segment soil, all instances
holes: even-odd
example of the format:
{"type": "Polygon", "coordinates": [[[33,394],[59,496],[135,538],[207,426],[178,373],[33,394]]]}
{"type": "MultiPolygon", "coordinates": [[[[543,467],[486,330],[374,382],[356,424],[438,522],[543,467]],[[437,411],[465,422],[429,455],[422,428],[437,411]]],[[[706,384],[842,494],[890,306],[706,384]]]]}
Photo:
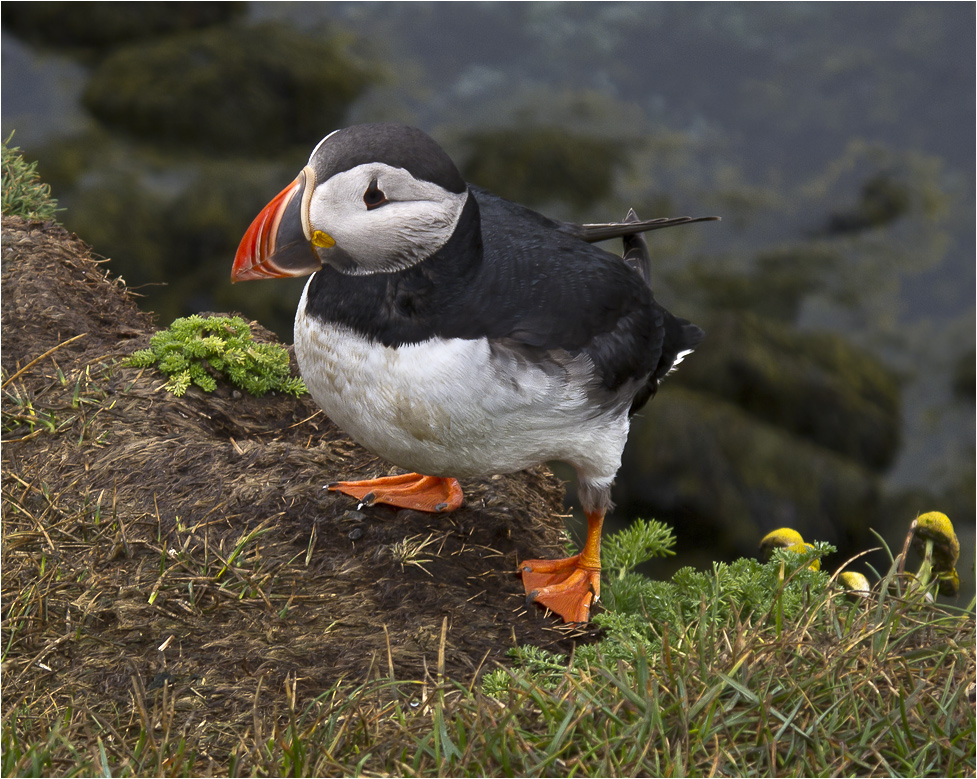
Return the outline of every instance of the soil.
{"type": "MultiPolygon", "coordinates": [[[[536,606],[527,606],[516,571],[519,558],[561,555],[565,545],[562,484],[545,468],[463,483],[466,505],[448,516],[357,505],[354,499],[322,489],[327,482],[395,473],[394,468],[350,441],[307,397],[251,396],[223,383],[210,395],[192,387],[182,399],[165,392],[161,373],[123,366],[126,355],[147,345],[156,325],[121,279],[112,277],[84,242],[57,225],[4,217],[2,258],[3,476],[3,703],[113,710],[135,706],[138,691],[170,686],[175,704],[203,722],[248,722],[261,707],[285,707],[286,686],[307,702],[342,680],[356,682],[379,676],[423,680],[438,671],[467,682],[504,662],[514,644],[529,644],[565,652],[592,634],[570,628],[536,606]]],[[[254,323],[255,339],[273,343],[275,336],[254,323]]]]}

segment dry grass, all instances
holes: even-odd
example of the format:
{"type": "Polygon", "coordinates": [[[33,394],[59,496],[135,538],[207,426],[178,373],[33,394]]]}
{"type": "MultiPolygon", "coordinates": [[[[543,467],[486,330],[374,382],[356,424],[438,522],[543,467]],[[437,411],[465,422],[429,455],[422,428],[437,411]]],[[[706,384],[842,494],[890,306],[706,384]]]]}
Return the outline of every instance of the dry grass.
{"type": "Polygon", "coordinates": [[[917,602],[875,598],[854,604],[832,597],[813,602],[802,618],[777,635],[772,620],[754,625],[712,626],[697,620],[670,637],[661,654],[650,656],[639,650],[631,661],[597,662],[560,673],[556,685],[541,685],[526,672],[512,671],[507,691],[487,696],[473,680],[465,685],[444,676],[447,622],[438,637],[437,665],[420,681],[396,682],[381,661],[364,684],[341,684],[302,704],[296,677],[284,679],[284,705],[268,709],[265,696],[276,697],[259,680],[253,692],[252,716],[235,723],[186,721],[194,694],[163,678],[146,690],[135,676],[126,687],[129,704],[112,711],[15,706],[4,717],[4,774],[206,775],[529,776],[707,775],[712,776],[964,776],[974,774],[974,653],[972,617],[951,614],[917,602]],[[213,749],[207,739],[221,730],[235,743],[227,755],[213,749]]]}

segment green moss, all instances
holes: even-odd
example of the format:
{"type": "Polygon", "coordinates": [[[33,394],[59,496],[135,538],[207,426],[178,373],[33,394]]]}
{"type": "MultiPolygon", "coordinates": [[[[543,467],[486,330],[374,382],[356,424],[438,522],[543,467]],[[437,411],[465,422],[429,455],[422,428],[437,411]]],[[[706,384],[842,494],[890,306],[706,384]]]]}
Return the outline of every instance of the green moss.
{"type": "Polygon", "coordinates": [[[161,372],[170,377],[164,388],[181,397],[193,383],[206,392],[213,392],[217,386],[216,377],[226,377],[230,382],[253,395],[260,396],[270,391],[277,391],[299,396],[307,392],[303,381],[290,375],[288,352],[280,345],[254,343],[248,323],[238,317],[202,317],[196,315],[175,320],[169,329],[157,333],[151,338],[150,348],[135,352],[126,363],[133,367],[149,367],[155,364],[161,372]]]}
{"type": "Polygon", "coordinates": [[[460,167],[466,179],[499,195],[528,206],[542,206],[548,203],[563,202],[582,210],[612,194],[616,172],[630,169],[629,152],[626,145],[616,140],[570,133],[560,127],[520,127],[470,133],[464,138],[468,149],[467,161],[460,167]]]}
{"type": "Polygon", "coordinates": [[[31,43],[76,52],[93,52],[151,37],[223,23],[245,14],[246,4],[238,2],[159,2],[137,3],[97,2],[26,2],[5,4],[3,8],[4,29],[31,43]]]}
{"type": "Polygon", "coordinates": [[[912,196],[908,184],[899,180],[894,172],[882,172],[872,177],[863,184],[859,201],[850,209],[832,214],[828,222],[825,232],[829,234],[840,234],[858,232],[884,226],[895,221],[908,213],[912,204],[912,196]]]}
{"type": "Polygon", "coordinates": [[[341,123],[348,107],[376,77],[375,73],[352,60],[340,39],[305,35],[286,26],[270,23],[254,26],[228,26],[185,33],[146,43],[121,47],[105,59],[93,73],[83,98],[85,106],[101,121],[140,139],[220,153],[281,153],[282,147],[298,144],[309,147],[341,123]]]}
{"type": "Polygon", "coordinates": [[[681,517],[686,526],[711,527],[710,544],[728,552],[755,548],[755,539],[762,535],[760,517],[789,517],[792,526],[806,538],[831,535],[856,542],[867,534],[867,527],[880,508],[880,486],[877,476],[859,464],[762,420],[718,396],[667,385],[661,392],[668,395],[648,404],[634,423],[619,478],[618,501],[632,512],[655,512],[662,517],[681,517]]]}
{"type": "Polygon", "coordinates": [[[890,466],[898,452],[900,439],[900,386],[895,374],[874,357],[832,333],[802,332],[753,314],[728,312],[701,322],[708,338],[682,366],[679,373],[682,384],[718,395],[760,419],[849,458],[878,472],[890,466]]]}
{"type": "Polygon", "coordinates": [[[806,297],[824,288],[824,279],[844,261],[840,249],[823,243],[793,244],[764,251],[757,255],[755,266],[749,272],[737,273],[714,269],[701,263],[691,263],[683,273],[681,280],[703,298],[711,309],[748,312],[780,322],[793,323],[797,319],[801,304],[806,297]]]}
{"type": "Polygon", "coordinates": [[[103,130],[42,147],[38,152],[41,174],[64,195],[61,203],[67,207],[62,219],[66,228],[78,234],[111,261],[114,272],[122,276],[130,288],[140,291],[140,307],[155,313],[163,323],[197,311],[244,311],[290,343],[296,302],[307,279],[283,280],[277,284],[231,285],[230,270],[236,248],[251,219],[295,173],[296,161],[162,153],[144,144],[112,143],[103,130]]]}

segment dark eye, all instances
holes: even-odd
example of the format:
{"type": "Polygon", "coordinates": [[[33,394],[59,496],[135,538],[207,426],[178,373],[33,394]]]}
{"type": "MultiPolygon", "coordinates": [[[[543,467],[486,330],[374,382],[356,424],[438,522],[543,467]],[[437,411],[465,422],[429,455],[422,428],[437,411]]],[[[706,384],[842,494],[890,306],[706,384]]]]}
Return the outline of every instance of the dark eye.
{"type": "Polygon", "coordinates": [[[377,180],[373,179],[364,194],[364,202],[368,210],[376,208],[388,202],[384,193],[378,186],[377,180]]]}

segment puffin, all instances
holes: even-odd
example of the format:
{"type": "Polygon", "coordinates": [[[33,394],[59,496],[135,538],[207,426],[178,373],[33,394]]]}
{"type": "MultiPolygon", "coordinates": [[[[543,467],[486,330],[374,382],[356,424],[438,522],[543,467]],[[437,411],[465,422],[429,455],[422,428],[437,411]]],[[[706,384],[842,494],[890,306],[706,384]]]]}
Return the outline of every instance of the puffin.
{"type": "Polygon", "coordinates": [[[600,593],[602,526],[633,416],[655,393],[662,381],[705,337],[701,328],[668,312],[654,297],[645,231],[719,217],[638,219],[632,210],[623,222],[577,224],[555,220],[465,182],[454,162],[435,140],[417,128],[395,123],[370,123],[335,130],[319,142],[299,175],[261,210],[243,236],[233,262],[231,281],[311,275],[299,300],[294,326],[294,347],[301,374],[315,403],[353,440],[407,473],[362,481],[341,481],[325,485],[362,502],[438,513],[459,509],[464,499],[458,480],[514,472],[555,459],[576,469],[579,502],[589,525],[581,552],[564,559],[522,561],[518,566],[528,598],[571,623],[587,622],[600,593]],[[602,250],[596,242],[622,237],[623,256],[602,250]]]}

